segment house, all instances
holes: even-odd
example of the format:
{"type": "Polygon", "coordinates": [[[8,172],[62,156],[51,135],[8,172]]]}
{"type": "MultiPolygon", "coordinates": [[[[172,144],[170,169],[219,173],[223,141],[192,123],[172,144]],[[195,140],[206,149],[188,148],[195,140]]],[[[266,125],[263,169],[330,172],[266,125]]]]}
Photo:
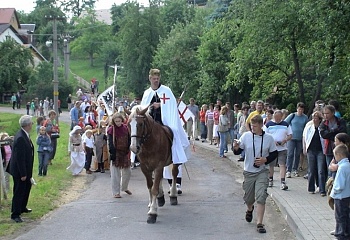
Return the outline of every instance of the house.
{"type": "Polygon", "coordinates": [[[44,57],[33,44],[34,42],[34,38],[35,24],[20,24],[15,8],[0,8],[0,42],[2,42],[9,38],[13,39],[18,43],[31,50],[34,60],[34,67],[38,66],[40,62],[47,61],[44,57]]]}

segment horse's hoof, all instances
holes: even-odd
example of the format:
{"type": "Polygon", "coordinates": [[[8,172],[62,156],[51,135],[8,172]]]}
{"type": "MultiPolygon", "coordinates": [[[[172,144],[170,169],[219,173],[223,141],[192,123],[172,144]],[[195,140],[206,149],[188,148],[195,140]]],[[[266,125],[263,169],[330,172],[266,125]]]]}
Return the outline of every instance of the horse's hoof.
{"type": "Polygon", "coordinates": [[[158,214],[149,214],[148,216],[147,223],[152,224],[156,223],[157,215],[158,214]]]}
{"type": "Polygon", "coordinates": [[[160,207],[164,206],[165,202],[165,200],[164,195],[160,197],[157,197],[158,202],[158,206],[160,207]]]}
{"type": "Polygon", "coordinates": [[[177,205],[178,204],[177,197],[170,197],[170,204],[173,205],[177,205]]]}

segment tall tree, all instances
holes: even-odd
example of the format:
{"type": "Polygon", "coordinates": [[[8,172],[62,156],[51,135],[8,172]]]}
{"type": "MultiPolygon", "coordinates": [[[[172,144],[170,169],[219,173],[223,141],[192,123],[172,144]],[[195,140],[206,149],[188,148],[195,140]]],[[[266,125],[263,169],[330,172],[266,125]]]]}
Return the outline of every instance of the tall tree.
{"type": "Polygon", "coordinates": [[[188,1],[184,0],[165,0],[164,5],[161,9],[161,11],[162,21],[165,27],[166,31],[166,32],[170,32],[170,30],[174,27],[176,23],[180,23],[185,24],[190,21],[194,18],[195,10],[193,7],[189,7],[188,1]]]}
{"type": "Polygon", "coordinates": [[[124,9],[125,13],[123,13],[124,17],[120,23],[120,29],[117,35],[121,53],[119,59],[123,68],[123,72],[128,89],[136,95],[140,96],[148,84],[147,80],[148,78],[148,74],[156,47],[159,41],[159,38],[162,34],[162,27],[159,16],[159,1],[150,1],[150,5],[149,8],[142,8],[136,2],[127,3],[124,9]]]}
{"type": "Polygon", "coordinates": [[[33,57],[30,50],[19,44],[12,39],[8,39],[1,43],[0,44],[0,80],[0,92],[9,91],[17,91],[23,88],[27,81],[30,74],[31,70],[34,66],[34,62],[33,57]]]}
{"type": "Polygon", "coordinates": [[[80,55],[88,55],[90,62],[90,66],[94,66],[94,54],[99,53],[104,43],[109,41],[111,35],[110,26],[104,23],[97,20],[96,15],[94,10],[89,10],[87,15],[82,18],[78,18],[76,21],[76,30],[74,31],[75,37],[71,44],[71,49],[75,56],[80,55]]]}
{"type": "Polygon", "coordinates": [[[96,2],[96,0],[58,0],[56,1],[60,4],[59,5],[63,10],[64,11],[70,13],[75,17],[79,17],[84,10],[89,9],[93,9],[96,2]]]}
{"type": "Polygon", "coordinates": [[[205,25],[204,17],[206,14],[206,9],[198,10],[196,15],[192,22],[186,22],[186,24],[178,22],[166,38],[162,39],[156,52],[152,66],[159,68],[162,72],[162,81],[166,83],[170,87],[171,87],[175,95],[179,96],[186,86],[187,91],[186,92],[185,99],[193,97],[199,100],[197,93],[201,83],[199,78],[199,74],[201,69],[201,65],[197,57],[197,50],[201,43],[200,38],[203,34],[204,25],[205,25]]]}

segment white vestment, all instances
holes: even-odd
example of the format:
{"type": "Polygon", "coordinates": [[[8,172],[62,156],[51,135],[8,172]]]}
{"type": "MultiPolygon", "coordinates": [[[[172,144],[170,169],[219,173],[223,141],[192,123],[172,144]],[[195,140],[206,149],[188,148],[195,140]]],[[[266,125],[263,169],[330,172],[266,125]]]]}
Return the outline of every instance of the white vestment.
{"type": "Polygon", "coordinates": [[[172,161],[176,164],[183,163],[187,162],[190,151],[189,152],[189,148],[190,144],[187,135],[184,130],[179,116],[177,105],[177,101],[169,87],[162,85],[156,90],[154,90],[151,88],[147,89],[144,93],[141,103],[142,107],[147,107],[151,102],[151,101],[156,92],[160,98],[161,114],[161,119],[163,124],[170,127],[172,129],[174,137],[173,136],[172,155],[172,161]]]}

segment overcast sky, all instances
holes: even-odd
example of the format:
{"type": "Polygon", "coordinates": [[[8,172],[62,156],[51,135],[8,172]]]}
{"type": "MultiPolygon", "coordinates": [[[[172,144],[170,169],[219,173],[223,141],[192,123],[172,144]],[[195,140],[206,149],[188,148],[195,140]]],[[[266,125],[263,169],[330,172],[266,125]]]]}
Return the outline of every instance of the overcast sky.
{"type": "MultiPolygon", "coordinates": [[[[0,0],[0,8],[14,8],[18,11],[22,10],[26,13],[27,13],[31,12],[34,8],[36,4],[33,2],[37,2],[34,0],[0,0]]],[[[126,2],[126,0],[97,0],[96,4],[95,5],[97,10],[100,9],[110,9],[113,4],[114,3],[118,5],[119,5],[124,2],[126,2]]],[[[139,3],[144,3],[149,1],[143,0],[138,0],[139,3]]]]}

